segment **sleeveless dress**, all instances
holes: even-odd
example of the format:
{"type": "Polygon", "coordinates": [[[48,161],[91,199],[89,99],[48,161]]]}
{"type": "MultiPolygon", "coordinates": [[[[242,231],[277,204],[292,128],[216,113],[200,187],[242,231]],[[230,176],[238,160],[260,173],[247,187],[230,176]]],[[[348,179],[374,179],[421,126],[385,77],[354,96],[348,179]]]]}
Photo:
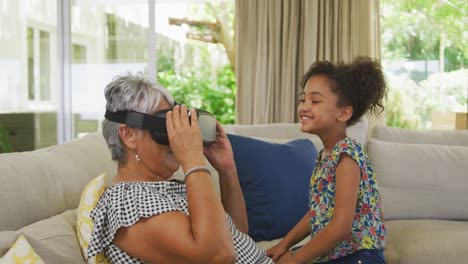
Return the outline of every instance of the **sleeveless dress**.
{"type": "MultiPolygon", "coordinates": [[[[185,183],[174,181],[162,181],[160,182],[121,182],[107,188],[91,213],[91,217],[94,223],[94,226],[88,248],[88,256],[91,257],[102,251],[106,256],[110,263],[148,263],[128,254],[112,243],[116,233],[120,227],[128,227],[134,225],[141,217],[146,218],[173,211],[179,211],[189,216],[185,183]]],[[[253,240],[247,235],[237,230],[230,216],[226,214],[227,219],[234,243],[237,258],[236,263],[253,264],[251,263],[266,264],[274,263],[271,259],[266,256],[264,251],[258,248],[253,240]]]]}
{"type": "Polygon", "coordinates": [[[330,154],[321,159],[323,150],[317,155],[316,165],[311,178],[309,196],[311,237],[314,236],[329,224],[333,216],[335,201],[335,174],[342,153],[349,155],[357,164],[360,168],[361,172],[358,196],[352,227],[349,237],[340,243],[331,251],[326,255],[315,259],[315,262],[324,262],[344,257],[360,250],[369,249],[384,249],[386,240],[386,230],[379,191],[377,185],[377,179],[371,167],[370,161],[364,147],[360,143],[348,137],[336,144],[330,154]]]}

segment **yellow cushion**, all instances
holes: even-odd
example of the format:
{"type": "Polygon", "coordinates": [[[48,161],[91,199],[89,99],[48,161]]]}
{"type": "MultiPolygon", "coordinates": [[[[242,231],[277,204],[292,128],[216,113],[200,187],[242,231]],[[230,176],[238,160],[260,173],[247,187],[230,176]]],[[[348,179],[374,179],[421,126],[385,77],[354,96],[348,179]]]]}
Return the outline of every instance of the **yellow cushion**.
{"type": "Polygon", "coordinates": [[[13,245],[1,259],[0,257],[0,264],[21,264],[25,263],[34,264],[44,264],[44,263],[40,256],[36,254],[31,246],[23,235],[20,235],[19,237],[13,245]]]}
{"type": "Polygon", "coordinates": [[[82,253],[85,259],[89,263],[109,263],[102,252],[98,253],[94,258],[88,259],[87,249],[90,241],[93,228],[94,225],[90,216],[91,211],[93,210],[106,187],[106,180],[107,176],[106,173],[102,173],[86,185],[81,195],[80,201],[77,214],[77,234],[82,253]]]}

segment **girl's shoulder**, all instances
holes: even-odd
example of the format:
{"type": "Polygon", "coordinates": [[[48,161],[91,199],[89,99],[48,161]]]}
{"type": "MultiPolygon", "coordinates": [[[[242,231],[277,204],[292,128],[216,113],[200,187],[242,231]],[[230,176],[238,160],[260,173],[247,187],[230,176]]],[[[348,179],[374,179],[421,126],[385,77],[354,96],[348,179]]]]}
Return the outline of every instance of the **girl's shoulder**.
{"type": "Polygon", "coordinates": [[[333,152],[336,159],[339,160],[341,154],[345,153],[355,160],[356,160],[359,165],[361,160],[366,158],[367,154],[365,149],[363,145],[355,140],[355,139],[348,137],[346,137],[346,138],[338,142],[337,143],[334,148],[333,152]]]}
{"type": "Polygon", "coordinates": [[[338,153],[354,151],[360,151],[364,150],[364,148],[362,144],[358,142],[354,139],[349,137],[347,137],[340,141],[339,141],[335,144],[333,152],[338,152],[338,153]]]}

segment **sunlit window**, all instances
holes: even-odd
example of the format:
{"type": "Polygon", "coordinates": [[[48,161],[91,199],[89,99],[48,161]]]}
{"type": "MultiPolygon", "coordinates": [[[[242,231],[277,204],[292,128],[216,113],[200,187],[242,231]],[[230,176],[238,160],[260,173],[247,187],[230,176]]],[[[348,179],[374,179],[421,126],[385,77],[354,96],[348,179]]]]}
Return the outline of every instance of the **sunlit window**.
{"type": "Polygon", "coordinates": [[[50,39],[49,32],[29,27],[27,29],[27,49],[28,57],[27,55],[28,85],[28,99],[31,100],[42,100],[40,101],[50,100],[50,39]]]}
{"type": "Polygon", "coordinates": [[[466,29],[466,15],[468,11],[466,1],[460,0],[441,1],[437,0],[416,1],[406,0],[381,0],[381,14],[382,50],[383,64],[390,86],[386,110],[387,125],[397,127],[431,129],[468,129],[467,113],[468,109],[468,33],[466,29]]]}
{"type": "Polygon", "coordinates": [[[89,0],[71,1],[19,0],[15,1],[3,1],[0,11],[0,119],[0,146],[11,146],[7,148],[2,147],[0,151],[20,151],[31,150],[56,144],[59,137],[78,137],[100,130],[105,108],[104,88],[115,76],[128,73],[141,73],[152,78],[168,89],[178,102],[213,112],[223,124],[234,123],[236,85],[235,74],[234,0],[200,1],[151,1],[89,0]],[[61,7],[69,8],[67,19],[63,19],[61,7]],[[149,32],[154,23],[155,32],[149,32]],[[61,22],[69,21],[69,27],[61,22]],[[60,38],[64,35],[71,38],[60,38]],[[149,8],[154,8],[154,14],[149,8]]]}

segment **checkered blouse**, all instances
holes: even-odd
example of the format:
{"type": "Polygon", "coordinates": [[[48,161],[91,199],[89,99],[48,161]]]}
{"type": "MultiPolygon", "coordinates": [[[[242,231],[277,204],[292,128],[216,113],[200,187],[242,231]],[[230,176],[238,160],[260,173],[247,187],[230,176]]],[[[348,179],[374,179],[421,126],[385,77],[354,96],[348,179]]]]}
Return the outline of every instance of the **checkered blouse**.
{"type": "MultiPolygon", "coordinates": [[[[94,223],[94,227],[88,249],[88,257],[92,257],[103,250],[110,263],[147,263],[130,255],[113,244],[112,241],[118,229],[123,226],[127,227],[133,225],[142,217],[146,218],[172,211],[179,211],[189,215],[188,208],[185,184],[175,181],[165,181],[161,182],[121,182],[108,188],[101,197],[91,214],[94,223]]],[[[227,219],[233,239],[237,257],[236,263],[244,263],[249,264],[254,263],[265,264],[274,263],[271,259],[266,256],[264,251],[256,247],[255,242],[247,235],[236,229],[230,216],[226,214],[227,219]]]]}

